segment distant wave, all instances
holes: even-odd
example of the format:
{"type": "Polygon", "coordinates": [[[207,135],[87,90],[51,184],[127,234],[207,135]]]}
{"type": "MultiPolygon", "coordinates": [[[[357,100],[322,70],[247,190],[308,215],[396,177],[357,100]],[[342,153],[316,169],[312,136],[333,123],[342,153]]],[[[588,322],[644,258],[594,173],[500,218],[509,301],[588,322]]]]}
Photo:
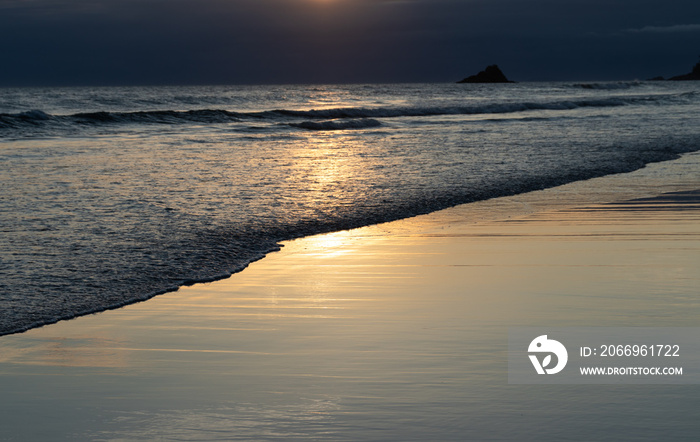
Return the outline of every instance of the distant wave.
{"type": "Polygon", "coordinates": [[[359,129],[377,127],[381,126],[381,122],[375,119],[364,118],[362,119],[334,120],[317,122],[313,121],[306,121],[299,123],[290,123],[290,126],[296,127],[309,130],[321,131],[334,130],[338,130],[359,129]]]}
{"type": "Polygon", "coordinates": [[[609,82],[587,83],[580,83],[574,84],[571,86],[578,88],[597,90],[611,90],[628,89],[639,86],[643,85],[643,83],[638,81],[631,81],[627,82],[609,82]]]}
{"type": "Polygon", "coordinates": [[[224,110],[206,110],[173,111],[108,112],[80,113],[69,115],[52,115],[40,110],[34,110],[13,114],[0,114],[0,128],[10,128],[31,125],[35,126],[48,124],[61,125],[99,125],[119,123],[154,124],[179,124],[195,122],[206,123],[220,123],[240,121],[238,114],[224,110]]]}
{"type": "Polygon", "coordinates": [[[467,106],[432,107],[353,108],[335,108],[316,110],[277,110],[238,115],[262,118],[297,118],[330,120],[335,119],[357,119],[456,115],[501,114],[541,110],[569,110],[587,107],[615,107],[629,105],[637,105],[663,103],[671,103],[694,96],[695,92],[688,93],[626,96],[615,96],[603,98],[583,98],[579,99],[533,102],[516,102],[486,103],[467,106]]]}
{"type": "MultiPolygon", "coordinates": [[[[678,94],[667,94],[624,96],[614,96],[602,98],[584,98],[568,100],[485,103],[461,106],[433,107],[414,106],[366,108],[358,107],[303,110],[281,109],[257,112],[239,112],[217,109],[211,109],[180,111],[169,110],[126,112],[106,112],[78,113],[70,115],[52,115],[40,110],[35,110],[11,114],[0,114],[0,136],[8,136],[15,130],[20,130],[20,136],[47,135],[36,131],[38,127],[45,128],[50,135],[54,130],[73,130],[88,127],[128,124],[176,125],[197,123],[206,124],[221,124],[253,120],[277,122],[308,130],[335,130],[358,129],[376,127],[382,125],[377,119],[386,118],[455,115],[502,114],[541,110],[571,110],[584,107],[597,108],[665,103],[670,103],[688,99],[697,95],[694,91],[678,94]]],[[[618,83],[592,83],[580,86],[592,89],[596,88],[617,87],[618,83]]]]}
{"type": "Polygon", "coordinates": [[[528,102],[490,103],[467,106],[433,107],[406,107],[384,108],[335,108],[319,110],[275,110],[250,115],[265,118],[300,118],[332,120],[337,119],[352,119],[414,117],[450,115],[470,115],[511,113],[535,110],[568,110],[583,107],[601,107],[622,106],[628,104],[632,104],[633,100],[624,97],[603,99],[555,101],[549,102],[528,102]]]}

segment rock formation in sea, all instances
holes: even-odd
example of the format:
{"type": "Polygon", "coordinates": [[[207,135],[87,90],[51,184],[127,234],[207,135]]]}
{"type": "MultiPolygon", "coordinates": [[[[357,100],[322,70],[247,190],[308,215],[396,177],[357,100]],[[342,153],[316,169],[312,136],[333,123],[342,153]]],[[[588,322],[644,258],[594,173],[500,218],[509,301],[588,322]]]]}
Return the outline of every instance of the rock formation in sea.
{"type": "Polygon", "coordinates": [[[682,75],[680,75],[669,78],[669,80],[674,81],[683,81],[696,80],[700,80],[700,62],[698,62],[690,73],[682,75]]]}
{"type": "Polygon", "coordinates": [[[487,68],[475,75],[472,75],[458,82],[459,83],[512,83],[514,82],[507,79],[507,78],[500,69],[497,65],[491,65],[487,67],[487,68]]]}

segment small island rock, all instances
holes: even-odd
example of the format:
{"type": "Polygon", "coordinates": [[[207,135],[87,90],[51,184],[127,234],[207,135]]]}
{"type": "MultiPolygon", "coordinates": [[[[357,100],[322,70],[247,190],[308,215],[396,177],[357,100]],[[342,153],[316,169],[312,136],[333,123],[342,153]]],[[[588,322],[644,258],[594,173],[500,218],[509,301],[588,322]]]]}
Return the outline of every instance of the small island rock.
{"type": "Polygon", "coordinates": [[[458,82],[459,83],[512,83],[514,82],[507,79],[507,78],[500,69],[497,65],[490,65],[484,70],[475,75],[470,76],[458,82]]]}
{"type": "Polygon", "coordinates": [[[685,81],[700,80],[700,62],[698,62],[690,73],[682,75],[680,75],[669,78],[669,80],[674,81],[685,81]]]}

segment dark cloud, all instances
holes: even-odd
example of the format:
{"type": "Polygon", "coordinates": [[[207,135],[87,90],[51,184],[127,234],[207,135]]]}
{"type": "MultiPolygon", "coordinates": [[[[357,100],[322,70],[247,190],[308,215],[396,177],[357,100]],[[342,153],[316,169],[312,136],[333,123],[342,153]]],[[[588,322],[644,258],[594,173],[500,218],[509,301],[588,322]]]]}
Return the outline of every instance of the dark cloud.
{"type": "Polygon", "coordinates": [[[686,19],[700,16],[698,1],[611,0],[143,0],[0,0],[0,37],[4,43],[0,50],[0,85],[241,83],[454,81],[483,68],[485,64],[498,63],[510,77],[521,80],[609,79],[640,78],[686,72],[700,51],[700,33],[686,19]]]}

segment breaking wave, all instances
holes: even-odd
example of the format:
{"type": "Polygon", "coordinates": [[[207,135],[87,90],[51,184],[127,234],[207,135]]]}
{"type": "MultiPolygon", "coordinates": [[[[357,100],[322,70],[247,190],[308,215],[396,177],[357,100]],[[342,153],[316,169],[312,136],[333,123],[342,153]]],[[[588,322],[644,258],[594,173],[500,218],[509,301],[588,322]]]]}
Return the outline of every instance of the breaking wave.
{"type": "MultiPolygon", "coordinates": [[[[0,137],[47,135],[60,134],[64,131],[78,131],[82,128],[129,124],[152,125],[215,124],[234,123],[244,121],[266,121],[282,123],[295,127],[310,130],[340,130],[378,127],[382,123],[376,119],[386,118],[458,115],[501,114],[542,110],[572,110],[580,108],[598,108],[680,102],[696,92],[687,93],[626,96],[545,101],[520,101],[437,107],[426,106],[382,107],[371,108],[357,107],[303,110],[281,109],[256,112],[240,112],[218,109],[207,109],[182,111],[168,110],[126,112],[97,112],[66,115],[52,115],[41,110],[34,110],[11,114],[0,114],[0,137]]],[[[590,83],[580,87],[600,88],[617,87],[618,84],[590,83]]],[[[619,83],[625,85],[634,83],[619,83]]]]}
{"type": "Polygon", "coordinates": [[[639,81],[629,81],[627,82],[607,82],[585,83],[578,83],[573,85],[573,87],[585,89],[598,90],[622,90],[640,86],[644,84],[639,81]]]}
{"type": "Polygon", "coordinates": [[[377,127],[383,125],[378,120],[374,119],[362,118],[364,119],[334,120],[317,122],[313,121],[306,121],[299,123],[290,123],[291,126],[309,130],[321,131],[340,130],[359,129],[377,127]]]}

